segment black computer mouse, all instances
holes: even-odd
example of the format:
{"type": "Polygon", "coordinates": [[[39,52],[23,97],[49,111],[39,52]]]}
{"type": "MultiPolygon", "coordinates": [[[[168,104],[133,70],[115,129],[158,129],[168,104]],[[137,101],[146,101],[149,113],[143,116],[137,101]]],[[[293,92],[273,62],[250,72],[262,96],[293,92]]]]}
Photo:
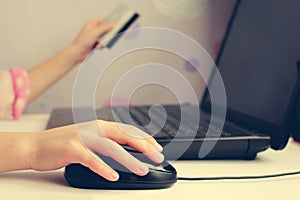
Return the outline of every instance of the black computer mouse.
{"type": "Polygon", "coordinates": [[[177,180],[177,173],[175,169],[171,164],[166,161],[160,164],[155,163],[149,160],[147,157],[140,153],[132,151],[128,151],[134,156],[141,161],[145,163],[149,166],[149,173],[144,176],[139,176],[131,172],[123,166],[116,161],[108,157],[98,155],[99,157],[112,167],[119,173],[119,177],[118,181],[113,182],[109,181],[95,173],[88,168],[79,164],[73,164],[66,166],[64,176],[70,186],[78,188],[91,189],[161,189],[171,187],[177,180]]]}

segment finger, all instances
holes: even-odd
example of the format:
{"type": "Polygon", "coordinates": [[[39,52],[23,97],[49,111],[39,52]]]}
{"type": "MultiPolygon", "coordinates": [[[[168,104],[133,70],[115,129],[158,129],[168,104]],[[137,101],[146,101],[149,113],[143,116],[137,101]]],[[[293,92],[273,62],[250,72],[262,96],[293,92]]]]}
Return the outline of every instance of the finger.
{"type": "MultiPolygon", "coordinates": [[[[155,150],[160,152],[164,149],[163,148],[152,136],[140,129],[134,126],[129,127],[129,130],[124,129],[125,131],[125,135],[128,139],[126,140],[128,141],[130,145],[134,145],[137,141],[138,140],[142,139],[148,142],[149,144],[147,145],[150,145],[155,148],[155,150]]],[[[141,148],[147,148],[145,149],[139,149],[142,151],[148,152],[146,151],[149,150],[147,146],[141,146],[141,148]]]]}
{"type": "Polygon", "coordinates": [[[118,124],[117,123],[118,131],[122,131],[118,134],[120,135],[119,137],[123,140],[121,144],[126,144],[145,154],[149,159],[155,162],[159,163],[163,162],[164,158],[163,154],[161,154],[162,148],[154,139],[154,138],[149,135],[143,131],[133,126],[128,125],[124,124],[118,124]]]}
{"type": "Polygon", "coordinates": [[[163,150],[163,147],[152,137],[146,138],[146,140],[152,145],[160,152],[164,151],[163,150]]]}
{"type": "Polygon", "coordinates": [[[157,142],[154,138],[145,132],[138,128],[134,126],[128,125],[126,124],[116,123],[116,127],[122,136],[122,138],[126,144],[136,148],[138,150],[142,152],[149,153],[159,151],[160,153],[163,149],[163,147],[159,144],[157,142]]]}
{"type": "Polygon", "coordinates": [[[98,26],[99,25],[105,20],[105,17],[104,16],[100,16],[94,19],[94,20],[98,26]]]}
{"type": "Polygon", "coordinates": [[[99,28],[98,26],[96,30],[99,37],[100,37],[109,31],[114,27],[114,24],[112,23],[108,23],[110,24],[100,25],[99,28]]]}
{"type": "MultiPolygon", "coordinates": [[[[132,172],[140,176],[142,176],[146,175],[149,171],[148,167],[146,165],[130,154],[119,145],[115,142],[109,139],[105,138],[99,138],[93,141],[95,142],[93,145],[93,150],[103,155],[111,158],[115,160],[132,172]]],[[[116,168],[118,166],[111,166],[112,168],[116,168]]]]}
{"type": "Polygon", "coordinates": [[[97,43],[96,47],[94,48],[98,49],[102,49],[103,47],[103,45],[102,47],[100,43],[97,43]]]}
{"type": "Polygon", "coordinates": [[[159,152],[155,146],[148,141],[150,139],[144,140],[143,140],[131,137],[125,136],[129,139],[126,139],[126,144],[134,148],[138,151],[144,154],[151,160],[154,162],[159,163],[163,162],[164,160],[164,155],[163,155],[160,150],[159,152]]]}
{"type": "Polygon", "coordinates": [[[74,152],[75,156],[77,157],[75,160],[76,163],[79,163],[88,168],[99,175],[110,181],[117,181],[119,178],[119,176],[117,172],[113,169],[107,165],[102,161],[98,158],[91,152],[87,149],[83,147],[74,152]]]}
{"type": "Polygon", "coordinates": [[[154,162],[160,163],[163,162],[164,158],[163,154],[161,154],[162,148],[150,135],[139,129],[133,126],[125,124],[113,122],[111,122],[99,120],[98,123],[99,126],[102,131],[102,136],[110,139],[120,144],[125,144],[130,146],[134,148],[138,151],[144,153],[148,158],[154,162]]]}

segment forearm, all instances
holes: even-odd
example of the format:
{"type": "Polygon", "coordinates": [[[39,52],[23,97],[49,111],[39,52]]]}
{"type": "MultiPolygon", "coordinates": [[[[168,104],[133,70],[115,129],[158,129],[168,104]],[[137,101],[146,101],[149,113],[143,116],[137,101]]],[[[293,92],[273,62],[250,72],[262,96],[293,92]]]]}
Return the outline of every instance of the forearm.
{"type": "Polygon", "coordinates": [[[54,56],[43,63],[29,70],[28,71],[28,75],[30,83],[31,88],[31,92],[29,98],[29,102],[30,102],[39,96],[52,85],[62,77],[68,72],[76,65],[80,62],[80,57],[78,53],[74,47],[70,46],[65,49],[54,56]]]}
{"type": "Polygon", "coordinates": [[[75,66],[82,61],[90,53],[96,42],[99,38],[114,26],[111,24],[101,25],[103,18],[97,18],[87,22],[75,40],[71,44],[71,45],[62,51],[45,62],[33,68],[28,71],[29,79],[31,86],[31,93],[29,97],[29,103],[40,95],[59,79],[63,76],[75,66]]]}
{"type": "Polygon", "coordinates": [[[6,172],[11,171],[28,169],[29,167],[29,160],[32,154],[36,151],[35,149],[36,147],[35,142],[37,134],[38,133],[0,133],[0,172],[6,172]]]}

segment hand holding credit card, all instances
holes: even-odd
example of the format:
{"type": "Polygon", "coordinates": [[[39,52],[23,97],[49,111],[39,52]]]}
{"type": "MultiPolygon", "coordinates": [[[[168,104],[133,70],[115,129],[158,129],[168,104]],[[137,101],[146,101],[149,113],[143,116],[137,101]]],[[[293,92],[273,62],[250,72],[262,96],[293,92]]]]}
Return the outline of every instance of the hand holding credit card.
{"type": "Polygon", "coordinates": [[[124,33],[136,20],[139,16],[140,15],[133,10],[131,9],[126,5],[124,4],[119,4],[111,13],[111,14],[106,17],[103,23],[104,24],[112,23],[114,24],[114,28],[99,38],[98,43],[100,43],[103,49],[104,48],[111,48],[124,33]]]}

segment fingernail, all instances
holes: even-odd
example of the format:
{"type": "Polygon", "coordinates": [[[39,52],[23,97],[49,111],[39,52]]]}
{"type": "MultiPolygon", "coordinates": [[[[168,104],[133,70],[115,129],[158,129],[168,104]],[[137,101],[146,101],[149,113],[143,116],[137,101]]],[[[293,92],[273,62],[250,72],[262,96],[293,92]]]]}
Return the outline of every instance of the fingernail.
{"type": "Polygon", "coordinates": [[[156,143],[155,146],[156,149],[161,152],[163,151],[163,148],[160,144],[156,143]]]}
{"type": "Polygon", "coordinates": [[[138,167],[138,171],[137,174],[141,175],[145,175],[149,172],[149,168],[145,165],[141,164],[143,165],[141,165],[138,167]]]}
{"type": "Polygon", "coordinates": [[[96,49],[102,49],[102,45],[100,43],[96,45],[96,49]]]}
{"type": "Polygon", "coordinates": [[[155,152],[155,154],[154,152],[152,156],[154,160],[154,161],[160,163],[164,161],[164,155],[163,154],[159,152],[155,152]]]}
{"type": "Polygon", "coordinates": [[[117,181],[119,178],[119,174],[116,172],[112,172],[111,177],[112,182],[113,181],[117,181]]]}

